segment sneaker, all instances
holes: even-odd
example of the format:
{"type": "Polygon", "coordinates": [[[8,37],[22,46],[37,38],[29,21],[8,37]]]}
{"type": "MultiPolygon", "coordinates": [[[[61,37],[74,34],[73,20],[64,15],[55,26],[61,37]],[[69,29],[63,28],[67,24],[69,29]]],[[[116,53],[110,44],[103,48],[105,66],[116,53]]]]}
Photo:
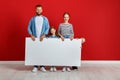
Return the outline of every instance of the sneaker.
{"type": "Polygon", "coordinates": [[[34,67],[32,71],[34,73],[36,73],[38,70],[38,68],[34,67]]]}
{"type": "Polygon", "coordinates": [[[56,72],[57,71],[56,67],[53,67],[53,71],[56,72]]]}
{"type": "Polygon", "coordinates": [[[78,67],[76,66],[72,66],[73,71],[74,70],[78,70],[78,67]]]}
{"type": "Polygon", "coordinates": [[[67,66],[67,71],[70,72],[72,70],[68,67],[67,66]]]}
{"type": "Polygon", "coordinates": [[[54,70],[53,66],[52,68],[51,66],[50,71],[53,72],[54,70]]]}
{"type": "Polygon", "coordinates": [[[46,69],[43,67],[42,67],[39,69],[43,72],[46,72],[46,69]]]}
{"type": "Polygon", "coordinates": [[[62,72],[65,72],[66,71],[66,67],[63,67],[62,72]]]}

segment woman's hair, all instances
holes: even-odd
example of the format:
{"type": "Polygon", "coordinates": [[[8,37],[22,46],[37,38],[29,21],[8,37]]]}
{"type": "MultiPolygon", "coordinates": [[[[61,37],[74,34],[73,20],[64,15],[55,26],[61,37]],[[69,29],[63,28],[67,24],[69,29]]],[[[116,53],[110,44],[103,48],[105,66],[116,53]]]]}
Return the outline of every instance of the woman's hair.
{"type": "Polygon", "coordinates": [[[42,7],[42,5],[38,4],[34,7],[36,8],[39,7],[42,7]]]}
{"type": "Polygon", "coordinates": [[[70,18],[70,14],[68,12],[64,12],[63,17],[67,14],[67,16],[68,14],[70,18]]]}
{"type": "Polygon", "coordinates": [[[56,28],[52,26],[49,30],[49,36],[51,36],[51,34],[52,36],[51,29],[55,29],[56,30],[55,34],[58,38],[59,36],[56,28]]]}

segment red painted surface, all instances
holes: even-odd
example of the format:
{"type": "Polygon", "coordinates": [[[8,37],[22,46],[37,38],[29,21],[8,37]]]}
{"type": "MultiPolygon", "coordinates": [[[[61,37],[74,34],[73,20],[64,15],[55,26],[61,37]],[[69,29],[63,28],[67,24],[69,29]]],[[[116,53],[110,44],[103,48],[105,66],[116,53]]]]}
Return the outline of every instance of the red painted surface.
{"type": "Polygon", "coordinates": [[[0,59],[1,61],[12,60],[24,60],[25,50],[25,37],[29,36],[27,30],[28,23],[31,17],[35,15],[35,8],[34,8],[36,4],[42,4],[44,12],[43,13],[49,20],[51,26],[55,26],[57,29],[60,22],[61,23],[63,20],[62,16],[65,11],[69,12],[71,16],[70,22],[73,24],[74,28],[75,36],[76,38],[81,37],[85,37],[87,42],[83,45],[82,56],[82,60],[120,60],[120,0],[56,0],[10,0],[12,1],[5,0],[1,0],[0,3],[0,59]]]}

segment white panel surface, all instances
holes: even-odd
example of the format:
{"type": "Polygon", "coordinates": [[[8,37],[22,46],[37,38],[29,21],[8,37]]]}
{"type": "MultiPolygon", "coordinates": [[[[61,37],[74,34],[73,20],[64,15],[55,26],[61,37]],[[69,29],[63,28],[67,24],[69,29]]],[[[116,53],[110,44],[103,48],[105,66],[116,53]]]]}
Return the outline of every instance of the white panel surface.
{"type": "Polygon", "coordinates": [[[48,39],[44,38],[44,39],[41,43],[37,37],[34,42],[33,40],[32,42],[31,38],[26,38],[25,53],[25,65],[41,65],[52,66],[50,65],[59,66],[80,66],[81,64],[81,39],[75,39],[71,41],[70,39],[65,39],[65,41],[60,40],[62,39],[52,38],[46,38],[48,39]]]}

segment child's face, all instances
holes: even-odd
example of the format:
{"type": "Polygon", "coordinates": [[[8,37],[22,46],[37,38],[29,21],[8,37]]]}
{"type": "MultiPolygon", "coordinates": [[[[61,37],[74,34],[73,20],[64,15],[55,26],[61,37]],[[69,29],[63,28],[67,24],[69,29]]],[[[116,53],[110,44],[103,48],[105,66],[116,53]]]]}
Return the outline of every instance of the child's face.
{"type": "Polygon", "coordinates": [[[53,28],[50,30],[51,34],[55,34],[56,32],[57,31],[53,28]]]}
{"type": "Polygon", "coordinates": [[[66,14],[64,16],[64,21],[69,21],[69,16],[70,15],[66,14]]]}

